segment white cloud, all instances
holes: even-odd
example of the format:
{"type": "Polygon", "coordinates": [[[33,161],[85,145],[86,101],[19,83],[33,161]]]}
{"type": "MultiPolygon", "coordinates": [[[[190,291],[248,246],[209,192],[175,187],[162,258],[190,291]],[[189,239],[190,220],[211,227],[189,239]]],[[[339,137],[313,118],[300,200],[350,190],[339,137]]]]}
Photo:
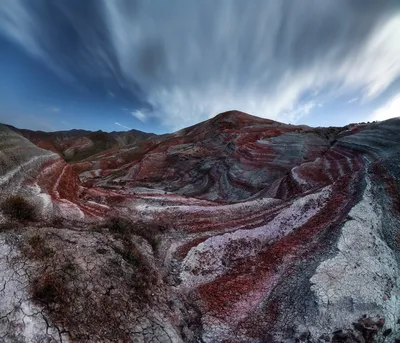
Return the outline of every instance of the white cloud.
{"type": "Polygon", "coordinates": [[[113,123],[118,126],[123,128],[124,129],[128,130],[132,130],[132,128],[128,127],[117,122],[113,123]]]}
{"type": "Polygon", "coordinates": [[[126,109],[128,108],[123,108],[123,110],[127,112],[134,117],[144,123],[147,119],[147,116],[151,115],[150,111],[146,109],[132,110],[126,109]]]}
{"type": "Polygon", "coordinates": [[[311,101],[306,103],[295,106],[292,110],[287,112],[283,114],[286,119],[287,123],[298,123],[299,120],[302,119],[310,114],[311,110],[316,107],[322,107],[322,104],[319,104],[314,101],[311,101]]]}
{"type": "Polygon", "coordinates": [[[358,97],[354,97],[356,98],[353,98],[346,103],[350,104],[356,102],[358,99],[358,97]]]}
{"type": "Polygon", "coordinates": [[[131,115],[134,116],[134,117],[142,122],[145,122],[146,120],[146,113],[145,115],[146,110],[133,110],[135,111],[130,111],[131,115]]]}
{"type": "Polygon", "coordinates": [[[222,111],[234,109],[285,122],[297,123],[323,102],[325,97],[336,98],[357,92],[359,99],[348,101],[368,101],[376,97],[400,76],[400,14],[397,7],[390,7],[389,2],[337,0],[333,1],[308,0],[306,4],[295,0],[287,7],[284,2],[272,0],[248,1],[200,1],[195,4],[185,1],[173,1],[167,6],[159,2],[145,1],[125,1],[99,0],[97,10],[92,12],[93,17],[82,18],[82,12],[57,1],[53,6],[65,20],[59,27],[43,8],[28,1],[16,0],[4,0],[0,10],[1,30],[31,54],[53,68],[58,67],[67,74],[110,76],[126,91],[130,90],[149,110],[140,109],[128,112],[140,121],[146,121],[148,117],[156,118],[166,129],[178,129],[211,117],[222,111]],[[77,40],[78,48],[67,53],[75,63],[61,65],[64,60],[56,41],[68,28],[80,35],[77,40]]]}
{"type": "Polygon", "coordinates": [[[54,107],[50,109],[54,112],[60,112],[61,110],[61,109],[57,107],[54,107]]]}
{"type": "Polygon", "coordinates": [[[398,13],[384,22],[376,28],[365,43],[352,58],[345,61],[336,72],[344,80],[343,85],[347,88],[353,89],[362,88],[364,92],[363,96],[364,100],[374,98],[387,88],[394,80],[400,76],[400,15],[398,13]]]}
{"type": "Polygon", "coordinates": [[[7,1],[2,4],[0,11],[0,19],[1,25],[0,29],[5,32],[14,40],[28,51],[29,53],[38,58],[42,58],[45,52],[40,48],[35,39],[40,29],[34,18],[29,11],[20,0],[15,1],[7,1]]]}
{"type": "Polygon", "coordinates": [[[395,96],[391,98],[388,102],[381,107],[374,111],[373,113],[368,120],[371,121],[381,121],[396,117],[400,117],[400,93],[395,96]]]}
{"type": "MultiPolygon", "coordinates": [[[[280,5],[273,1],[258,3],[257,15],[253,12],[237,13],[235,4],[221,2],[214,10],[218,23],[213,22],[213,18],[208,22],[213,34],[204,38],[195,23],[190,23],[192,13],[189,9],[187,17],[168,22],[169,26],[153,27],[144,32],[148,25],[142,17],[131,20],[128,13],[124,13],[118,2],[105,2],[108,13],[107,18],[121,67],[125,75],[138,81],[145,91],[146,100],[154,110],[151,115],[157,117],[165,127],[177,129],[211,117],[222,111],[236,109],[259,116],[297,124],[314,106],[296,108],[296,104],[301,103],[303,95],[307,92],[317,97],[324,88],[330,88],[330,97],[342,96],[348,92],[360,92],[364,101],[374,98],[389,86],[400,74],[400,15],[394,11],[391,17],[386,16],[376,25],[370,25],[373,29],[357,42],[348,40],[359,23],[351,19],[342,21],[343,30],[338,27],[339,37],[315,58],[313,50],[304,54],[311,61],[303,65],[294,60],[293,65],[284,64],[296,47],[296,30],[301,30],[306,23],[295,23],[282,29],[282,22],[288,22],[280,5]],[[157,39],[160,31],[167,53],[159,64],[163,63],[162,68],[155,65],[152,74],[146,74],[131,61],[138,57],[131,55],[136,46],[146,45],[145,40],[157,39]],[[186,33],[179,40],[175,31],[180,30],[183,24],[186,33]],[[283,29],[288,36],[283,42],[277,40],[283,29]],[[278,47],[284,51],[283,62],[277,56],[278,47]],[[248,49],[246,57],[241,49],[243,45],[248,49]],[[257,22],[257,29],[253,33],[251,27],[257,22]]],[[[333,2],[320,7],[315,1],[317,12],[331,20],[328,12],[336,11],[333,2]]],[[[295,16],[295,21],[301,21],[302,4],[293,3],[292,14],[299,11],[295,16]]],[[[141,11],[146,11],[147,5],[142,5],[141,11]]],[[[317,45],[309,48],[319,49],[317,45]]]]}

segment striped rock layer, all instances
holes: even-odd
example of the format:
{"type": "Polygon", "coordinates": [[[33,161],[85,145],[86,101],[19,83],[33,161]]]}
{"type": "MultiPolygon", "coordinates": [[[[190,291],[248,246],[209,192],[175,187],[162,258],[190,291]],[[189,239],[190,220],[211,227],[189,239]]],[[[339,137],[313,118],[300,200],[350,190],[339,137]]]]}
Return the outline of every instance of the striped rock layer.
{"type": "MultiPolygon", "coordinates": [[[[34,226],[50,237],[57,234],[64,245],[49,237],[49,246],[57,246],[57,258],[60,263],[68,255],[81,270],[81,282],[90,290],[87,297],[98,297],[100,293],[130,294],[133,288],[113,274],[101,275],[99,261],[109,262],[123,256],[121,267],[127,260],[120,249],[127,249],[141,255],[142,267],[126,265],[118,277],[124,280],[131,271],[154,273],[149,290],[150,300],[120,302],[121,297],[112,298],[109,307],[118,314],[124,334],[108,334],[113,330],[103,321],[104,333],[93,334],[89,326],[81,325],[79,333],[47,308],[47,332],[32,313],[30,331],[20,312],[9,317],[18,338],[27,342],[37,333],[55,341],[80,341],[157,342],[339,342],[342,338],[354,342],[377,342],[382,334],[392,341],[400,335],[400,118],[377,123],[349,125],[343,128],[315,128],[287,125],[233,111],[172,134],[148,137],[137,143],[110,148],[68,164],[60,153],[42,149],[9,128],[0,126],[0,195],[21,194],[37,205],[43,222],[34,226]],[[108,231],[91,233],[92,225],[115,216],[128,219],[149,232],[129,242],[119,240],[108,231]],[[370,330],[362,329],[353,322],[369,319],[370,330]],[[62,218],[63,224],[57,228],[51,224],[54,218],[62,218]]],[[[23,276],[28,287],[20,292],[24,307],[39,309],[41,305],[29,300],[29,269],[23,276]]],[[[9,231],[1,233],[3,257],[12,247],[7,241],[9,231]]],[[[0,301],[0,316],[9,312],[12,300],[0,301]]],[[[2,269],[5,276],[13,271],[3,258],[2,269]]],[[[2,323],[0,329],[5,341],[10,327],[2,323]]],[[[37,277],[41,272],[37,261],[30,266],[37,277]]],[[[15,248],[13,254],[21,257],[21,251],[15,248]]],[[[18,231],[21,236],[32,234],[18,231]]]]}

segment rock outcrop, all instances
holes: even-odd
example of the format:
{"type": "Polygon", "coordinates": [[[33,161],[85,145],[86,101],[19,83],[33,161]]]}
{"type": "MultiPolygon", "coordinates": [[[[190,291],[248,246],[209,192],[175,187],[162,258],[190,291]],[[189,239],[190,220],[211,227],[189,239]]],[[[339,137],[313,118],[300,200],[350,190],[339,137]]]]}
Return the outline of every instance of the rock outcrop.
{"type": "MultiPolygon", "coordinates": [[[[341,128],[314,128],[282,124],[233,111],[172,134],[148,137],[138,142],[126,141],[90,155],[83,160],[68,163],[58,154],[43,149],[5,126],[0,126],[0,191],[3,199],[18,193],[37,207],[37,221],[19,223],[3,215],[1,219],[0,240],[1,295],[0,299],[0,338],[5,342],[59,341],[68,342],[393,342],[400,339],[400,119],[368,124],[356,124],[341,128]]],[[[86,135],[70,138],[70,147],[81,142],[86,135]]]]}

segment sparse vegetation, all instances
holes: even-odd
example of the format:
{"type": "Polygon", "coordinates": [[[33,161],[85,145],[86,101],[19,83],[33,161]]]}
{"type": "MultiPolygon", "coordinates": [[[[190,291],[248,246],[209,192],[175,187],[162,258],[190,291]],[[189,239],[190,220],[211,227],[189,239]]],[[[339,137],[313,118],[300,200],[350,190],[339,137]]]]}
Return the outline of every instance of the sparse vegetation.
{"type": "Polygon", "coordinates": [[[67,292],[66,285],[63,279],[60,275],[55,274],[51,274],[46,272],[39,278],[34,281],[31,286],[31,292],[34,300],[47,306],[51,306],[55,304],[65,303],[65,299],[67,292]]]}
{"type": "Polygon", "coordinates": [[[15,229],[19,227],[19,222],[15,220],[8,220],[8,221],[1,223],[0,224],[0,232],[3,232],[15,229]]]}
{"type": "Polygon", "coordinates": [[[134,251],[128,247],[124,247],[124,249],[123,250],[116,248],[114,250],[116,253],[120,254],[123,259],[128,263],[136,267],[141,265],[141,260],[142,259],[138,258],[138,255],[134,253],[134,251]]]}
{"type": "Polygon", "coordinates": [[[121,256],[126,263],[132,268],[133,272],[129,282],[131,288],[134,292],[134,297],[139,301],[150,302],[150,285],[154,284],[157,278],[155,272],[141,252],[137,248],[131,239],[131,235],[137,235],[145,239],[155,250],[157,243],[156,237],[158,233],[154,226],[147,226],[142,222],[138,222],[134,223],[127,219],[126,218],[110,218],[105,225],[115,236],[122,240],[123,249],[116,246],[114,247],[114,251],[121,256]]]}
{"type": "MultiPolygon", "coordinates": [[[[30,286],[30,292],[33,301],[43,307],[48,314],[61,330],[67,330],[71,341],[97,341],[130,342],[131,338],[121,324],[128,320],[125,314],[134,313],[139,307],[152,301],[153,286],[157,283],[156,273],[133,243],[123,242],[122,248],[113,247],[117,255],[102,267],[103,275],[106,287],[99,281],[96,285],[96,289],[89,288],[91,280],[87,278],[87,273],[71,260],[59,266],[57,257],[48,260],[48,264],[38,274],[30,286]],[[125,261],[121,264],[120,256],[125,261]],[[113,290],[120,290],[116,294],[113,290]]],[[[38,238],[33,238],[29,241],[35,246],[41,246],[43,241],[38,238]]],[[[128,318],[132,321],[132,315],[128,318]]]]}
{"type": "Polygon", "coordinates": [[[374,318],[365,315],[353,324],[353,329],[342,330],[338,330],[333,333],[332,342],[338,343],[355,342],[376,343],[384,343],[387,337],[391,336],[394,331],[390,328],[384,328],[385,323],[385,319],[379,315],[374,318]]]}
{"type": "Polygon", "coordinates": [[[91,231],[96,232],[100,232],[104,229],[108,229],[114,236],[123,240],[129,240],[132,235],[136,235],[141,237],[145,239],[151,246],[154,251],[157,247],[158,241],[158,235],[163,232],[166,228],[153,224],[148,224],[141,221],[133,222],[128,219],[119,217],[112,217],[104,223],[98,224],[91,227],[91,231]]]}
{"type": "Polygon", "coordinates": [[[28,239],[28,240],[26,245],[22,250],[24,254],[30,258],[37,260],[42,260],[50,257],[54,255],[54,251],[52,248],[48,247],[44,239],[41,235],[37,234],[32,236],[28,239]]]}
{"type": "Polygon", "coordinates": [[[136,247],[133,243],[129,242],[124,242],[123,249],[117,248],[119,247],[114,247],[114,251],[121,256],[126,263],[132,268],[132,272],[131,276],[127,281],[129,285],[133,292],[132,296],[138,301],[141,302],[143,301],[147,303],[150,301],[151,285],[155,285],[157,281],[157,277],[155,271],[151,266],[146,259],[136,247]]]}
{"type": "Polygon", "coordinates": [[[77,268],[74,263],[67,261],[57,269],[53,268],[46,268],[40,276],[33,280],[30,287],[30,291],[33,301],[40,304],[45,307],[48,312],[52,314],[57,321],[61,320],[62,321],[68,320],[68,314],[73,310],[71,307],[73,299],[75,299],[77,295],[74,290],[69,286],[76,280],[78,275],[77,268]]]}
{"type": "Polygon", "coordinates": [[[132,222],[127,219],[118,217],[113,217],[108,220],[104,226],[106,226],[110,231],[112,233],[120,236],[125,237],[129,236],[132,232],[133,230],[133,226],[132,222]]]}
{"type": "Polygon", "coordinates": [[[37,211],[34,205],[32,204],[23,197],[18,195],[13,195],[6,198],[0,205],[0,207],[4,214],[11,219],[22,221],[32,221],[37,219],[37,211]]]}
{"type": "Polygon", "coordinates": [[[63,218],[56,216],[58,217],[54,217],[51,221],[51,225],[54,227],[57,227],[58,228],[63,226],[64,222],[63,218]]]}

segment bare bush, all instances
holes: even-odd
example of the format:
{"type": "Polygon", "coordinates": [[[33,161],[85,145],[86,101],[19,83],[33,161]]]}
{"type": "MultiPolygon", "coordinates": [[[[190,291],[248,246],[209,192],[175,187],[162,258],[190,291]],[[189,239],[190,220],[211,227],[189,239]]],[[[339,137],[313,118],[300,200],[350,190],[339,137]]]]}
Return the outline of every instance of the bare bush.
{"type": "Polygon", "coordinates": [[[155,250],[157,246],[158,242],[158,238],[159,234],[166,230],[164,228],[155,224],[150,224],[142,222],[143,221],[133,222],[129,219],[118,217],[112,217],[103,224],[95,225],[90,229],[95,232],[101,232],[103,228],[107,228],[115,236],[124,240],[128,240],[132,235],[136,235],[141,237],[145,239],[151,246],[155,250]]]}
{"type": "Polygon", "coordinates": [[[13,195],[6,198],[0,205],[0,207],[4,214],[8,217],[15,220],[26,221],[32,221],[37,219],[37,211],[34,205],[32,204],[23,197],[18,195],[13,195]]]}
{"type": "Polygon", "coordinates": [[[9,230],[17,229],[20,225],[20,223],[18,221],[14,220],[8,220],[8,221],[1,223],[0,224],[0,232],[11,231],[9,230]]]}
{"type": "Polygon", "coordinates": [[[66,288],[65,281],[60,275],[45,272],[42,276],[34,281],[31,286],[31,293],[33,297],[33,300],[44,305],[48,307],[57,304],[60,306],[60,304],[65,303],[65,298],[68,293],[66,288]]]}
{"type": "Polygon", "coordinates": [[[52,248],[48,247],[46,243],[44,238],[41,235],[35,234],[28,239],[27,244],[23,247],[22,252],[28,257],[37,260],[42,260],[53,256],[55,252],[52,248]]]}

